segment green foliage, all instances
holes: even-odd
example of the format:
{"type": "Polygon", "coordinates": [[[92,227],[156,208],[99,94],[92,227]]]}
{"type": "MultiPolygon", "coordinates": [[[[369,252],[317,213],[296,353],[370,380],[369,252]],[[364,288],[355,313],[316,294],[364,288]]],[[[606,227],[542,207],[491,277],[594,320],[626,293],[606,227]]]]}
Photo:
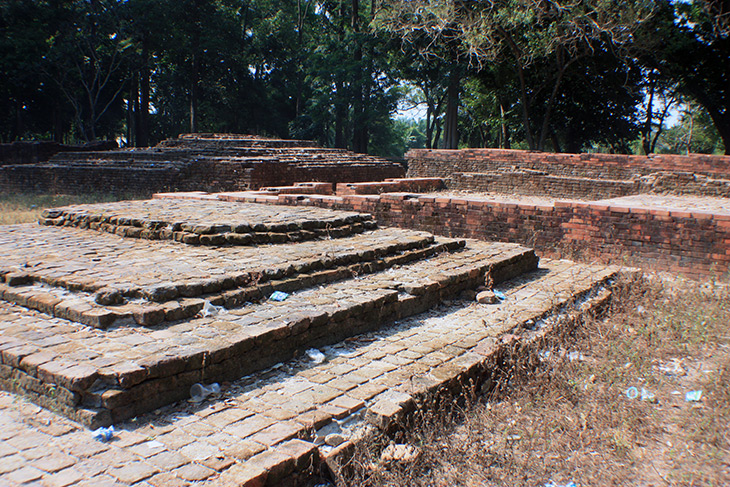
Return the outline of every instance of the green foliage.
{"type": "Polygon", "coordinates": [[[420,0],[340,1],[274,0],[4,0],[0,2],[0,100],[0,141],[47,137],[66,142],[121,137],[131,145],[146,145],[188,131],[247,133],[318,140],[321,144],[398,157],[410,147],[455,146],[457,127],[463,145],[580,151],[598,147],[612,151],[628,151],[628,142],[642,132],[644,152],[656,141],[658,151],[687,151],[678,141],[690,133],[679,126],[662,135],[661,100],[680,92],[704,108],[693,117],[691,151],[723,151],[730,139],[730,102],[726,68],[730,61],[727,12],[718,10],[721,2],[698,0],[684,2],[633,0],[629,3],[604,0],[553,2],[518,0],[435,2],[420,0]],[[423,106],[424,121],[397,120],[397,106],[407,99],[423,106]],[[655,94],[651,106],[645,102],[650,91],[655,94]]]}
{"type": "Polygon", "coordinates": [[[656,152],[661,153],[691,153],[722,154],[726,151],[723,142],[708,113],[704,108],[695,102],[690,101],[684,106],[679,122],[665,130],[661,135],[658,142],[656,152]]]}

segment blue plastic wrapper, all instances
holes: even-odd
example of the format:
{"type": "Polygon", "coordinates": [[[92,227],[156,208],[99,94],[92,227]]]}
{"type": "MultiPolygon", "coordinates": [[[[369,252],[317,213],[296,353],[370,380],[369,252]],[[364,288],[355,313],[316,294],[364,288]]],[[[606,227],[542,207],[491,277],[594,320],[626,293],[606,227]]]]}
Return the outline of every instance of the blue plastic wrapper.
{"type": "Polygon", "coordinates": [[[111,426],[107,428],[101,427],[96,430],[92,431],[92,437],[97,440],[103,442],[107,442],[114,438],[114,428],[115,427],[111,426]]]}
{"type": "Polygon", "coordinates": [[[701,400],[702,395],[702,391],[700,390],[696,390],[694,391],[690,391],[685,393],[685,401],[688,402],[697,402],[701,400]]]}
{"type": "Polygon", "coordinates": [[[276,291],[270,296],[270,300],[279,302],[283,301],[289,297],[289,294],[281,291],[276,291]]]}

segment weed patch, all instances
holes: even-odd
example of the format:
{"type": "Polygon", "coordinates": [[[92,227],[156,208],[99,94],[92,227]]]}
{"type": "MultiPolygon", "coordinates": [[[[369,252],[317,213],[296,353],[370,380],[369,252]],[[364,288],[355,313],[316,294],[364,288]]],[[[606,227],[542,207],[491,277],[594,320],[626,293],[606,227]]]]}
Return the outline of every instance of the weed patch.
{"type": "Polygon", "coordinates": [[[416,413],[412,426],[374,439],[356,453],[348,481],[350,485],[507,486],[541,486],[553,482],[559,485],[572,481],[579,485],[641,485],[730,485],[730,294],[726,286],[647,277],[618,283],[610,309],[603,318],[588,318],[581,327],[540,352],[540,362],[537,368],[507,376],[489,394],[469,396],[416,413]],[[379,454],[389,443],[404,443],[417,447],[420,454],[407,463],[385,464],[379,454]],[[685,392],[702,389],[704,397],[698,402],[686,402],[685,392]]]}
{"type": "Polygon", "coordinates": [[[113,195],[98,193],[91,193],[80,195],[50,194],[39,193],[0,194],[0,225],[23,223],[27,223],[36,221],[44,209],[75,204],[98,203],[141,198],[130,194],[122,195],[113,195]]]}

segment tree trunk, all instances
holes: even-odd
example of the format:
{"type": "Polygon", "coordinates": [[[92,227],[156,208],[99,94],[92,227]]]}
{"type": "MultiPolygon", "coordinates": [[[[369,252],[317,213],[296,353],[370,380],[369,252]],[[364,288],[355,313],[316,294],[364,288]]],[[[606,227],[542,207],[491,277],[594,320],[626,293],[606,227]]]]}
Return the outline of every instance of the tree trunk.
{"type": "Polygon", "coordinates": [[[426,148],[431,150],[432,146],[433,127],[432,122],[432,105],[428,100],[427,102],[426,125],[425,130],[426,128],[426,148]]]}
{"type": "Polygon", "coordinates": [[[564,73],[568,67],[576,58],[571,59],[568,63],[563,62],[562,51],[559,50],[556,55],[558,68],[558,74],[555,81],[551,95],[547,103],[542,125],[539,142],[537,149],[543,152],[546,139],[550,130],[550,119],[557,95],[559,91],[564,73]]]}
{"type": "Polygon", "coordinates": [[[562,152],[559,140],[557,134],[554,129],[551,129],[551,139],[553,147],[553,151],[557,153],[561,153],[562,152]]]}
{"type": "Polygon", "coordinates": [[[439,145],[439,143],[442,131],[442,127],[439,123],[436,127],[436,132],[434,136],[432,147],[436,149],[439,145]]]}
{"type": "Polygon", "coordinates": [[[500,112],[500,134],[499,147],[505,149],[510,149],[511,147],[509,135],[509,130],[505,122],[505,115],[504,104],[501,99],[499,102],[500,112]]]}
{"type": "Polygon", "coordinates": [[[64,132],[63,125],[62,106],[57,100],[54,104],[53,117],[53,127],[54,141],[59,143],[63,143],[63,138],[64,132]]]}
{"type": "Polygon", "coordinates": [[[653,150],[651,139],[653,116],[653,102],[655,91],[655,78],[650,73],[649,78],[649,86],[650,90],[649,97],[647,104],[646,117],[643,130],[641,135],[642,137],[642,146],[645,155],[649,155],[653,150]]]}
{"type": "Polygon", "coordinates": [[[530,121],[530,111],[529,100],[527,94],[527,90],[524,75],[524,71],[521,65],[517,64],[518,76],[520,84],[520,103],[522,111],[523,124],[527,143],[530,150],[535,150],[536,148],[532,132],[530,121]]]}
{"type": "Polygon", "coordinates": [[[191,133],[198,133],[198,107],[199,99],[198,101],[199,93],[199,56],[195,52],[192,59],[191,95],[190,102],[190,129],[191,133]]]}
{"type": "Polygon", "coordinates": [[[360,153],[367,152],[367,146],[365,120],[365,98],[363,50],[359,33],[359,0],[352,0],[351,25],[354,35],[355,48],[353,55],[354,64],[353,75],[352,90],[354,95],[353,100],[353,128],[352,151],[360,153]]]}
{"type": "Polygon", "coordinates": [[[343,93],[344,89],[344,84],[342,80],[338,80],[334,82],[336,91],[334,100],[335,104],[335,135],[334,146],[337,148],[346,148],[345,133],[344,127],[346,118],[347,106],[345,100],[346,98],[343,93]]]}
{"type": "Polygon", "coordinates": [[[127,106],[128,116],[127,139],[127,147],[136,147],[139,108],[138,103],[138,73],[134,72],[131,75],[131,80],[130,89],[127,106]]]}
{"type": "Polygon", "coordinates": [[[447,98],[447,103],[446,116],[444,122],[444,136],[443,149],[458,149],[458,112],[459,96],[460,74],[458,68],[454,68],[450,75],[447,98]]]}
{"type": "Polygon", "coordinates": [[[140,147],[145,147],[149,146],[149,119],[150,85],[149,54],[146,35],[143,40],[143,63],[140,72],[139,82],[140,84],[139,115],[137,129],[136,142],[135,146],[140,147]]]}

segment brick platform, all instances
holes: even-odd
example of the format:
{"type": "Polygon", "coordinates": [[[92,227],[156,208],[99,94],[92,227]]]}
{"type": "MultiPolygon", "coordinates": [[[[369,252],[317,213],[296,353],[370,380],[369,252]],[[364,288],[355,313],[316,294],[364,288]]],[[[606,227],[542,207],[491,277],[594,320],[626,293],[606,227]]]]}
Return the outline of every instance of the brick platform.
{"type": "Polygon", "coordinates": [[[231,380],[292,357],[306,347],[325,345],[423,311],[486,281],[497,283],[536,268],[535,253],[521,246],[437,238],[422,232],[394,229],[377,229],[370,215],[309,208],[292,208],[202,200],[165,200],[128,202],[49,210],[41,221],[53,220],[54,226],[24,225],[5,226],[0,241],[3,256],[0,291],[5,302],[44,312],[50,318],[41,324],[27,322],[24,310],[8,304],[1,309],[3,386],[26,394],[86,424],[96,426],[128,418],[184,397],[193,382],[231,380]],[[296,242],[283,238],[276,244],[238,245],[227,238],[230,234],[244,235],[243,229],[271,235],[308,231],[315,240],[296,242]],[[185,239],[145,240],[128,228],[146,229],[148,239],[185,231],[201,238],[225,234],[224,245],[190,246],[185,239]],[[283,303],[267,300],[276,290],[292,294],[283,303]],[[116,234],[93,231],[94,224],[113,226],[116,234]]]}
{"type": "Polygon", "coordinates": [[[680,155],[654,154],[647,156],[633,156],[617,154],[567,154],[517,150],[489,149],[438,150],[414,149],[405,154],[408,161],[408,176],[413,178],[442,177],[449,190],[460,191],[496,192],[523,195],[559,195],[564,198],[600,199],[647,193],[658,194],[695,195],[730,198],[730,157],[700,154],[680,155]]]}
{"type": "MultiPolygon", "coordinates": [[[[497,372],[500,355],[520,344],[523,354],[544,335],[556,332],[562,324],[573,319],[571,308],[586,310],[601,305],[611,292],[606,283],[617,274],[615,269],[581,266],[561,261],[543,261],[540,270],[499,284],[507,299],[500,305],[481,305],[466,301],[449,301],[425,315],[404,319],[389,328],[356,336],[340,344],[322,349],[327,359],[319,365],[302,356],[237,380],[225,386],[222,396],[196,405],[183,401],[123,423],[116,423],[116,439],[108,444],[91,440],[89,432],[74,422],[3,393],[0,398],[0,480],[6,485],[18,485],[26,479],[61,486],[78,480],[80,485],[188,485],[196,481],[206,485],[278,485],[303,479],[340,454],[371,428],[389,428],[401,421],[423,399],[477,385],[497,372]],[[321,443],[326,432],[347,425],[342,432],[347,442],[334,449],[321,443]]],[[[55,320],[11,306],[9,312],[22,312],[26,322],[40,324],[55,320]]],[[[138,341],[118,337],[122,348],[138,341]]],[[[168,339],[161,329],[155,339],[168,339]]]]}
{"type": "Polygon", "coordinates": [[[335,149],[317,147],[310,141],[271,139],[246,135],[228,134],[183,134],[177,138],[164,141],[155,147],[109,151],[69,152],[58,154],[46,162],[0,166],[0,190],[11,192],[39,191],[88,194],[95,191],[105,193],[147,195],[162,191],[233,191],[259,189],[263,187],[290,185],[298,181],[314,181],[334,183],[342,181],[374,181],[405,176],[405,170],[401,164],[382,158],[335,149]]]}
{"type": "Polygon", "coordinates": [[[70,207],[48,211],[39,224],[0,226],[0,331],[0,388],[24,396],[46,410],[0,393],[0,483],[11,485],[37,481],[54,486],[74,483],[169,486],[201,482],[212,485],[279,485],[299,481],[327,465],[337,473],[333,461],[372,428],[391,428],[414,408],[417,400],[457,390],[466,376],[480,382],[496,371],[499,356],[519,332],[530,341],[570,319],[572,306],[594,307],[607,299],[615,269],[581,266],[568,262],[546,261],[540,269],[533,250],[517,245],[438,237],[419,231],[377,227],[370,215],[364,213],[216,201],[197,192],[198,200],[174,199],[70,207]],[[153,231],[182,231],[200,236],[243,234],[250,232],[282,235],[311,230],[310,239],[289,238],[241,243],[227,240],[202,246],[153,231]],[[500,305],[479,305],[464,296],[484,284],[497,286],[507,297],[500,305]],[[223,382],[223,395],[198,404],[188,402],[190,386],[196,383],[223,382]],[[108,444],[91,440],[87,427],[115,424],[116,439],[108,444]],[[346,443],[335,449],[322,443],[327,432],[342,427],[346,443]],[[313,346],[323,350],[326,360],[313,362],[303,352],[313,346]],[[269,299],[276,290],[289,293],[283,302],[269,299]],[[128,232],[131,227],[150,231],[145,235],[128,232]],[[313,232],[328,227],[331,234],[313,232]]]}
{"type": "Polygon", "coordinates": [[[596,201],[567,200],[556,197],[522,197],[515,195],[443,192],[422,194],[410,193],[359,194],[351,195],[281,194],[264,194],[260,192],[157,194],[155,198],[219,199],[225,201],[256,202],[277,205],[307,206],[370,213],[381,224],[421,230],[444,236],[474,238],[492,241],[516,242],[533,247],[544,256],[579,255],[583,260],[610,263],[627,261],[633,265],[680,274],[693,279],[714,279],[727,280],[730,274],[730,199],[703,196],[635,195],[596,201]]]}

